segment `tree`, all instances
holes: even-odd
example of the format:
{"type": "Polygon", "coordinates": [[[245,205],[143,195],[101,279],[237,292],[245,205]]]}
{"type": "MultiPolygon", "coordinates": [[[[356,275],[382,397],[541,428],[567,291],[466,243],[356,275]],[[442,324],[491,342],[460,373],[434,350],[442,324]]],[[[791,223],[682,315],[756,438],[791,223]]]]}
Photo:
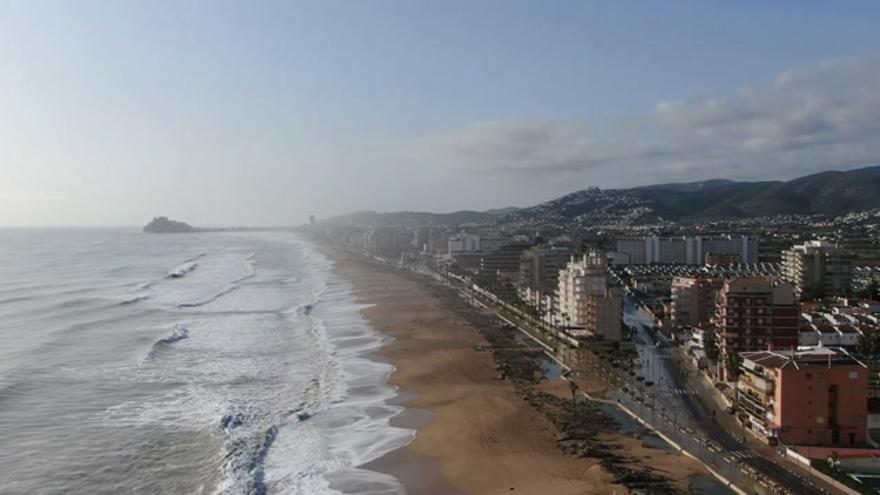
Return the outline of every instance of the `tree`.
{"type": "Polygon", "coordinates": [[[880,332],[875,331],[868,333],[864,333],[860,336],[857,347],[857,351],[864,357],[869,358],[874,356],[880,353],[880,332]]]}
{"type": "Polygon", "coordinates": [[[743,362],[742,357],[738,354],[735,353],[731,354],[725,354],[725,360],[726,376],[728,381],[734,381],[737,379],[741,372],[740,368],[743,362]]]}
{"type": "Polygon", "coordinates": [[[713,363],[717,363],[720,353],[718,345],[717,338],[715,331],[711,329],[704,330],[703,342],[706,355],[713,363]]]}

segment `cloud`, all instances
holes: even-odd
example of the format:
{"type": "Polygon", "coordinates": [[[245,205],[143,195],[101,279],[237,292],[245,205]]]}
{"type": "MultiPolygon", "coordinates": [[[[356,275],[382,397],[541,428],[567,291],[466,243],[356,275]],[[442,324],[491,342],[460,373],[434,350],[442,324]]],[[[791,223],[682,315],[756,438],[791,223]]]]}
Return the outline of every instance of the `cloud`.
{"type": "Polygon", "coordinates": [[[595,154],[596,145],[585,123],[573,122],[529,120],[512,120],[477,123],[460,130],[422,140],[421,145],[453,161],[460,161],[462,165],[477,170],[527,172],[552,169],[563,170],[576,170],[600,165],[603,159],[595,154]]]}
{"type": "Polygon", "coordinates": [[[53,194],[35,191],[26,192],[24,191],[0,190],[0,202],[31,202],[54,201],[62,201],[68,199],[66,195],[53,194]]]}
{"type": "Polygon", "coordinates": [[[846,59],[785,71],[771,85],[744,89],[732,97],[684,101],[660,101],[651,112],[600,127],[586,122],[542,120],[518,120],[483,122],[442,134],[422,138],[416,143],[418,149],[458,168],[481,173],[534,174],[588,173],[606,183],[636,183],[651,179],[695,179],[719,176],[745,179],[793,176],[822,169],[843,168],[880,162],[880,66],[879,59],[846,59]]]}

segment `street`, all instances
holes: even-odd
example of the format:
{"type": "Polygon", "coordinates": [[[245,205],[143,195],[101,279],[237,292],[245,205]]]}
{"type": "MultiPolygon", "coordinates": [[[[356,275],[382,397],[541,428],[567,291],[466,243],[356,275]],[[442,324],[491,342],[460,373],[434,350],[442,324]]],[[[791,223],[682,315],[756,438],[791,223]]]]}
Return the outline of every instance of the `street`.
{"type": "Polygon", "coordinates": [[[721,410],[706,407],[697,389],[689,385],[674,359],[659,347],[648,331],[653,319],[628,296],[625,302],[625,323],[634,329],[633,339],[639,351],[641,367],[638,373],[645,377],[645,382],[653,381],[647,393],[651,400],[656,401],[655,408],[665,408],[665,416],[670,416],[674,424],[687,424],[703,433],[706,438],[716,443],[722,452],[730,453],[731,457],[789,488],[795,494],[812,494],[833,493],[830,488],[823,490],[787,468],[749,448],[744,441],[746,432],[732,433],[722,427],[713,415],[726,414],[721,410]]]}

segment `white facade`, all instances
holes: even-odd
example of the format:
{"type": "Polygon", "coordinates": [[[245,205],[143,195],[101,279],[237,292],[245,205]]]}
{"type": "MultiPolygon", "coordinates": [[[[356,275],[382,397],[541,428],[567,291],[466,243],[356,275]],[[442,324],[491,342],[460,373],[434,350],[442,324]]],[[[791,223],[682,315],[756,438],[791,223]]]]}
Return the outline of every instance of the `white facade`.
{"type": "Polygon", "coordinates": [[[838,246],[823,240],[812,240],[800,245],[796,245],[782,253],[783,270],[783,278],[794,286],[797,296],[804,299],[828,296],[844,296],[849,293],[851,281],[850,266],[850,259],[838,246]]]}
{"type": "Polygon", "coordinates": [[[461,252],[466,252],[479,251],[481,248],[481,241],[480,236],[471,234],[461,233],[450,236],[448,243],[448,254],[451,255],[461,252]]]}
{"type": "Polygon", "coordinates": [[[557,294],[557,316],[566,327],[570,327],[569,332],[577,335],[598,335],[610,340],[619,340],[621,336],[622,305],[619,290],[609,287],[604,255],[591,253],[579,259],[572,258],[566,267],[560,271],[557,294]]]}
{"type": "Polygon", "coordinates": [[[617,251],[614,255],[615,262],[626,264],[650,264],[655,263],[700,265],[705,263],[708,254],[734,254],[739,256],[742,263],[757,263],[758,239],[751,236],[729,237],[715,237],[689,236],[666,238],[662,238],[658,236],[647,236],[642,238],[626,238],[617,240],[617,251]]]}

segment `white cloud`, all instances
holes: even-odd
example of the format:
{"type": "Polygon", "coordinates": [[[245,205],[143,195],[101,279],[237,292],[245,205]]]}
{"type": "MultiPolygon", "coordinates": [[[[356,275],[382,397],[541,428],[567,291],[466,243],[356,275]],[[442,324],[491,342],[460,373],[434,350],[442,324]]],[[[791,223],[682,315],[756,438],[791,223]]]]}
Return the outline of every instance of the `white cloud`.
{"type": "Polygon", "coordinates": [[[771,84],[762,87],[745,89],[733,97],[683,101],[660,101],[652,111],[629,120],[598,128],[586,122],[542,120],[517,120],[484,122],[446,133],[419,139],[416,144],[419,151],[464,169],[480,172],[512,174],[526,173],[537,174],[586,173],[603,184],[643,183],[652,180],[698,179],[719,176],[744,179],[757,179],[795,176],[823,169],[843,168],[880,163],[880,62],[876,59],[846,59],[786,71],[771,84]]]}

